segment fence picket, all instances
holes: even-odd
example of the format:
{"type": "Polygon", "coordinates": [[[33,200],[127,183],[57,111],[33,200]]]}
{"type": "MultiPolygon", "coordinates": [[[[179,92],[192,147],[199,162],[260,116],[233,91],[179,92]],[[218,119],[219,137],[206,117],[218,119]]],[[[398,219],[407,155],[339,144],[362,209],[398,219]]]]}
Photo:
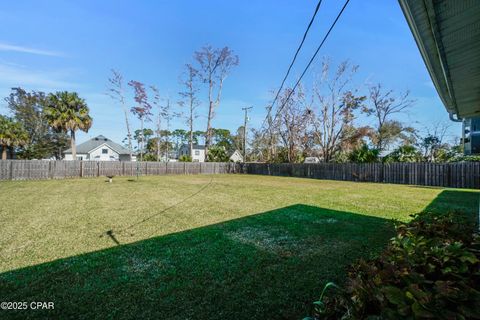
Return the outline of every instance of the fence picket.
{"type": "Polygon", "coordinates": [[[388,183],[418,185],[469,188],[480,189],[480,163],[445,163],[441,164],[423,163],[336,163],[286,164],[248,163],[244,164],[224,163],[134,162],[63,161],[23,160],[0,160],[0,180],[32,180],[45,179],[84,178],[110,175],[119,176],[135,176],[137,172],[141,175],[188,174],[215,174],[236,173],[281,176],[306,177],[318,179],[388,183]]]}

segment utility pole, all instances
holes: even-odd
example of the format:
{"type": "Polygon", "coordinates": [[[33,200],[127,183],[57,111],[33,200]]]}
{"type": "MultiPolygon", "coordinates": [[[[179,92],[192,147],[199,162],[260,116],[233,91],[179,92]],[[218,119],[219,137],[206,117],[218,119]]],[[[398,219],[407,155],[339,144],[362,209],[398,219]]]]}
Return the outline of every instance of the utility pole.
{"type": "Polygon", "coordinates": [[[252,107],[245,107],[241,109],[244,110],[245,114],[244,119],[244,124],[243,143],[243,162],[246,162],[246,150],[247,142],[246,144],[247,134],[247,126],[248,114],[248,110],[252,109],[254,107],[250,106],[252,107]]]}

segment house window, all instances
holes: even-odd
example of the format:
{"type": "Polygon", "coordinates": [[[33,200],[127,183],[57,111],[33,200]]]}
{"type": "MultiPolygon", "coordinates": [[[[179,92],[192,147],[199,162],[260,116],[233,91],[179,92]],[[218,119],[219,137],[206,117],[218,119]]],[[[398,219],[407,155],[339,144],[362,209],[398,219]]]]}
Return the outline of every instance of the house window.
{"type": "Polygon", "coordinates": [[[81,156],[77,156],[77,160],[83,160],[83,157],[81,156]]]}
{"type": "Polygon", "coordinates": [[[200,151],[199,150],[195,150],[195,154],[196,156],[200,155],[200,151]]]}
{"type": "Polygon", "coordinates": [[[102,149],[102,154],[108,154],[108,149],[102,149]]]}

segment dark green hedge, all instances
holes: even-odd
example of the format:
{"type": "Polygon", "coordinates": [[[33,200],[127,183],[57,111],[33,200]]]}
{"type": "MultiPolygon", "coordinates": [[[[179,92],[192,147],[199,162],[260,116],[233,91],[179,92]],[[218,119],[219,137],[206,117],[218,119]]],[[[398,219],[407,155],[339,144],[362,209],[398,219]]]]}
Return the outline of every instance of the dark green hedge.
{"type": "Polygon", "coordinates": [[[342,289],[328,289],[325,295],[314,303],[314,315],[308,319],[480,319],[480,236],[474,233],[476,227],[474,223],[458,213],[451,213],[442,215],[431,213],[424,213],[414,217],[410,223],[397,225],[397,234],[383,253],[377,258],[368,261],[362,260],[352,266],[348,272],[348,280],[342,289]]]}

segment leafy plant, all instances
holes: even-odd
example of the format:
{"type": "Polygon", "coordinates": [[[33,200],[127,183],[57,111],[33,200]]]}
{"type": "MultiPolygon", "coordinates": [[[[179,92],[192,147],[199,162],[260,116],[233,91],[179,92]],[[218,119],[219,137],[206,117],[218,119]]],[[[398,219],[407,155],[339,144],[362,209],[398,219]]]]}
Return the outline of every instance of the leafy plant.
{"type": "Polygon", "coordinates": [[[181,155],[178,160],[180,161],[178,162],[192,162],[192,160],[191,156],[187,155],[181,155]]]}
{"type": "Polygon", "coordinates": [[[478,155],[458,155],[454,157],[450,159],[449,158],[449,162],[480,162],[480,156],[478,155]]]}
{"type": "Polygon", "coordinates": [[[393,238],[387,249],[377,258],[368,261],[362,260],[350,267],[347,283],[344,290],[322,301],[320,312],[316,312],[313,319],[420,319],[426,318],[445,319],[480,319],[480,293],[479,289],[480,279],[480,236],[473,234],[473,224],[458,213],[441,214],[426,213],[414,216],[413,222],[397,225],[397,236],[393,238]]]}
{"type": "Polygon", "coordinates": [[[363,144],[360,148],[355,149],[349,154],[348,158],[351,162],[360,163],[367,163],[376,162],[378,161],[379,153],[379,149],[369,148],[367,144],[363,144]]]}
{"type": "Polygon", "coordinates": [[[0,115],[0,145],[2,148],[2,160],[6,160],[7,154],[7,147],[15,147],[27,144],[28,138],[28,134],[20,123],[2,115],[0,115]]]}
{"type": "Polygon", "coordinates": [[[410,145],[402,145],[397,148],[389,154],[384,158],[384,162],[418,162],[423,160],[421,155],[420,153],[414,146],[410,145]]]}
{"type": "Polygon", "coordinates": [[[313,302],[314,308],[314,317],[307,317],[303,319],[306,320],[314,320],[318,318],[320,316],[327,316],[329,310],[327,306],[327,302],[325,300],[325,294],[327,289],[332,287],[333,288],[341,289],[336,284],[332,282],[328,282],[324,287],[322,291],[318,300],[313,302]]]}
{"type": "Polygon", "coordinates": [[[224,147],[218,146],[213,146],[208,149],[208,154],[207,158],[209,162],[228,162],[229,158],[226,151],[224,147]]]}

